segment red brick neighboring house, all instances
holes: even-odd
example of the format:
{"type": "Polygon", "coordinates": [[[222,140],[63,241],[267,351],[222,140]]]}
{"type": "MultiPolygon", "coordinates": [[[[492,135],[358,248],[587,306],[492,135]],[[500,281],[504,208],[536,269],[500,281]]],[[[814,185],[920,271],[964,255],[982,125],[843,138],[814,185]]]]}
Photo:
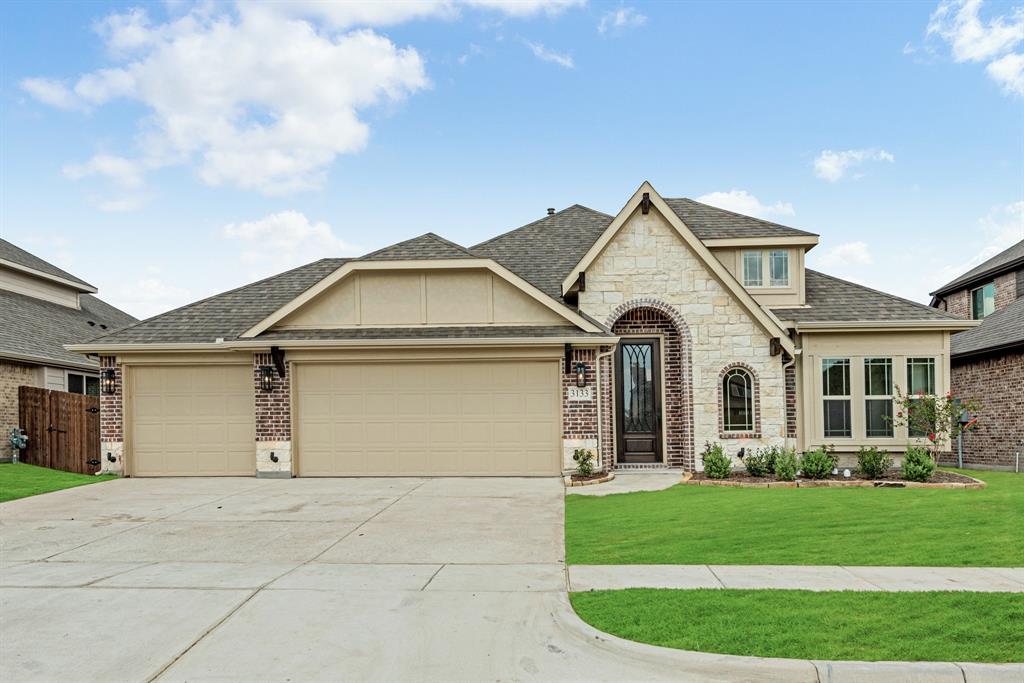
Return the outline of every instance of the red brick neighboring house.
{"type": "Polygon", "coordinates": [[[964,461],[971,466],[998,469],[1017,469],[1024,458],[1024,239],[932,293],[932,306],[964,318],[982,320],[981,326],[951,335],[951,386],[956,395],[975,398],[981,403],[980,428],[964,436],[964,461]]]}

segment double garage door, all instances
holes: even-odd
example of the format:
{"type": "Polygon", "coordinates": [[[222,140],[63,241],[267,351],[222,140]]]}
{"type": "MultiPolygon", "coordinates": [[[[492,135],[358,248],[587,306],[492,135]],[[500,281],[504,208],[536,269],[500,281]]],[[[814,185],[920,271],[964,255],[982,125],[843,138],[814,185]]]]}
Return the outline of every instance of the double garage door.
{"type": "MultiPolygon", "coordinates": [[[[560,424],[559,365],[557,361],[440,361],[436,362],[302,363],[292,366],[293,447],[299,476],[504,475],[557,475],[560,470],[560,424]]],[[[231,475],[252,476],[255,471],[253,376],[251,366],[134,366],[129,373],[130,473],[139,476],[231,475]]]]}

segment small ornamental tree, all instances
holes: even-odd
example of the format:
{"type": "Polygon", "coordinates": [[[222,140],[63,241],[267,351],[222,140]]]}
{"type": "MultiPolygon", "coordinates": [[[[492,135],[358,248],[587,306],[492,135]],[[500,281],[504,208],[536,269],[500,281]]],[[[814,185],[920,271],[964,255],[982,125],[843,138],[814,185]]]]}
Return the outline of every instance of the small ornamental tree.
{"type": "Polygon", "coordinates": [[[937,463],[941,450],[946,444],[950,444],[962,434],[977,427],[979,421],[975,416],[965,423],[960,423],[960,414],[965,411],[969,414],[979,411],[979,406],[974,400],[954,397],[952,392],[939,396],[927,395],[920,391],[914,394],[904,394],[899,386],[895,386],[896,415],[890,419],[894,427],[906,426],[911,437],[926,437],[932,460],[937,463]]]}

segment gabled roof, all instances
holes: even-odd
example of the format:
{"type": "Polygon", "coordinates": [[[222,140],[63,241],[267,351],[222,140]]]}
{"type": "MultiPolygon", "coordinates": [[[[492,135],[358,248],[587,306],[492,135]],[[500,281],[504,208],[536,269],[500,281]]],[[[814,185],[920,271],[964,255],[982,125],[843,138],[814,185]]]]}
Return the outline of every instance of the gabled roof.
{"type": "Polygon", "coordinates": [[[79,354],[65,350],[64,345],[84,342],[108,330],[112,331],[136,322],[135,318],[89,294],[80,295],[80,309],[13,292],[0,290],[0,356],[43,364],[49,364],[88,368],[98,367],[96,363],[79,354]]]}
{"type": "Polygon", "coordinates": [[[63,280],[69,285],[84,292],[97,292],[96,288],[92,285],[46,261],[24,250],[5,240],[0,239],[0,260],[5,261],[22,270],[27,269],[52,279],[63,280]]]}
{"type": "Polygon", "coordinates": [[[391,245],[362,256],[358,260],[421,260],[479,258],[464,247],[432,233],[428,232],[420,236],[391,245]]]}
{"type": "Polygon", "coordinates": [[[951,338],[951,353],[952,357],[968,356],[1017,347],[1024,347],[1024,296],[997,311],[985,317],[980,326],[954,334],[951,338]]]}
{"type": "Polygon", "coordinates": [[[981,280],[988,279],[1024,266],[1024,239],[1019,242],[975,267],[931,293],[933,297],[937,298],[977,283],[981,280]]]}
{"type": "Polygon", "coordinates": [[[303,292],[345,263],[347,259],[329,257],[239,288],[184,306],[137,323],[117,332],[95,338],[89,342],[114,345],[150,343],[213,343],[217,338],[234,339],[251,326],[303,292]]]}
{"type": "Polygon", "coordinates": [[[701,240],[741,238],[787,237],[817,237],[817,234],[808,232],[701,203],[689,198],[664,198],[665,202],[693,232],[701,240]]]}
{"type": "Polygon", "coordinates": [[[552,297],[561,298],[561,284],[564,277],[580,259],[605,230],[612,219],[610,215],[576,204],[556,213],[471,247],[472,252],[486,258],[490,258],[516,273],[552,297]]]}
{"type": "Polygon", "coordinates": [[[955,316],[924,305],[813,270],[806,268],[805,277],[806,307],[773,307],[772,312],[781,319],[798,323],[880,321],[890,322],[929,321],[948,321],[953,324],[966,322],[955,316]]]}

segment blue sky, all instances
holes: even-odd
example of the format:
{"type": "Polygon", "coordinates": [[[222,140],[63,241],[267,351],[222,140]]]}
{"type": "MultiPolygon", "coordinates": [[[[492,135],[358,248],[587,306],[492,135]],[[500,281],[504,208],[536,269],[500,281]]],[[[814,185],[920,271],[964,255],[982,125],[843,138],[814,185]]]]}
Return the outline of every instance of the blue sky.
{"type": "Polygon", "coordinates": [[[821,234],[821,244],[808,255],[812,267],[922,301],[933,288],[1024,236],[1024,6],[1012,3],[633,3],[482,0],[431,0],[417,3],[159,4],[5,4],[0,10],[0,235],[98,285],[102,297],[136,315],[147,316],[322,256],[353,255],[432,230],[467,246],[576,202],[614,214],[645,178],[665,196],[689,196],[821,234]]]}

